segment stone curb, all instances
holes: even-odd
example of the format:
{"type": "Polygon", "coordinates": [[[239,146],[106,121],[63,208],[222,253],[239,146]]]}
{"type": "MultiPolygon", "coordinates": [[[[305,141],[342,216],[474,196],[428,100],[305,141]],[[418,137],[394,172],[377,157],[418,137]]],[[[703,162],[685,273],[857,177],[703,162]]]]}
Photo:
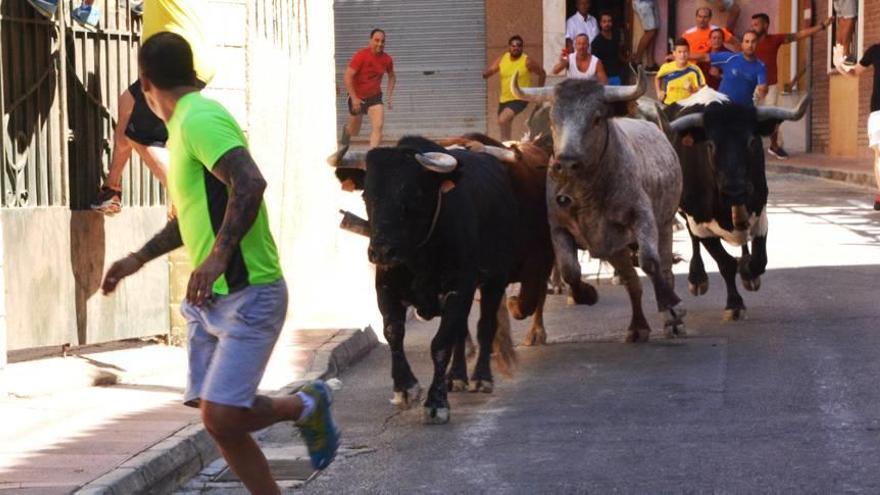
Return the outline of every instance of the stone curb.
{"type": "Polygon", "coordinates": [[[778,173],[793,173],[842,182],[864,187],[872,188],[875,187],[875,179],[871,170],[863,171],[848,171],[822,168],[799,165],[795,163],[791,164],[768,163],[766,167],[768,171],[778,173]]]}
{"type": "MultiPolygon", "coordinates": [[[[170,493],[210,464],[220,456],[215,444],[201,423],[195,423],[180,430],[169,437],[128,460],[115,469],[85,485],[73,493],[83,495],[120,495],[170,493]]],[[[305,382],[319,378],[331,378],[350,367],[371,351],[378,342],[376,335],[370,326],[362,330],[341,330],[318,349],[310,367],[302,380],[288,385],[277,391],[274,395],[290,394],[299,389],[305,382]]]]}

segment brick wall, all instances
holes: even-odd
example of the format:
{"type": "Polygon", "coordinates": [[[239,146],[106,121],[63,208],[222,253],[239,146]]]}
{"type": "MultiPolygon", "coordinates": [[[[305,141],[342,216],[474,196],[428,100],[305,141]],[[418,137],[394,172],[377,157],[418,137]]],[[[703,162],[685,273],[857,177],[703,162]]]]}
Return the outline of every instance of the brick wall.
{"type": "MultiPolygon", "coordinates": [[[[826,35],[816,35],[812,50],[813,60],[812,72],[813,82],[812,133],[812,151],[818,153],[827,153],[829,149],[831,131],[829,119],[830,112],[829,103],[829,78],[842,76],[827,73],[826,66],[828,46],[826,35]]],[[[866,131],[868,114],[870,113],[870,100],[872,89],[872,80],[870,74],[862,77],[859,84],[858,111],[858,155],[867,158],[872,156],[868,147],[866,131]]],[[[880,42],[880,0],[864,0],[864,48],[880,42]]],[[[817,3],[816,19],[823,19],[829,14],[827,2],[820,0],[817,3]]]]}

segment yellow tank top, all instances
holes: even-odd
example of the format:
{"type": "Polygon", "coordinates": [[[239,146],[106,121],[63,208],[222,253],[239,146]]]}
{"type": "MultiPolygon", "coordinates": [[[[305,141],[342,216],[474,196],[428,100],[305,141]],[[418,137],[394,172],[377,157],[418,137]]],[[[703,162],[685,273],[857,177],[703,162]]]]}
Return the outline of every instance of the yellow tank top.
{"type": "Polygon", "coordinates": [[[511,79],[516,72],[518,75],[518,83],[520,87],[531,87],[531,75],[527,67],[527,54],[522,54],[517,60],[512,60],[509,53],[505,53],[502,57],[499,66],[500,83],[501,85],[499,102],[503,103],[516,100],[510,89],[510,85],[511,79]]]}
{"type": "Polygon", "coordinates": [[[203,16],[206,11],[203,0],[146,0],[144,7],[142,35],[142,43],[158,32],[173,32],[183,37],[188,41],[193,52],[194,66],[198,79],[207,84],[213,77],[215,73],[211,54],[213,46],[206,40],[202,26],[203,16]]]}

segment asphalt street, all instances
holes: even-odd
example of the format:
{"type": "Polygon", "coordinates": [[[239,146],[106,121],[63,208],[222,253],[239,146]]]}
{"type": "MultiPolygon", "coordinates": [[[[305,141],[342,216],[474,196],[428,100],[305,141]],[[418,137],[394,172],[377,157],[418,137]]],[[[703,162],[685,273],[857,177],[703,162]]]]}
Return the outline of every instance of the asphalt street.
{"type": "MultiPolygon", "coordinates": [[[[699,298],[686,294],[684,275],[678,275],[677,286],[688,308],[688,339],[664,340],[657,316],[651,343],[641,345],[619,343],[628,320],[628,306],[622,288],[602,282],[597,307],[568,307],[563,296],[551,297],[546,321],[550,346],[519,349],[519,368],[514,378],[497,377],[494,395],[454,394],[451,422],[444,426],[423,426],[420,407],[399,413],[389,403],[391,388],[388,348],[378,347],[366,360],[341,377],[345,387],[336,396],[336,412],[344,429],[344,444],[360,454],[343,457],[305,486],[308,493],[619,492],[627,493],[718,492],[878,493],[880,482],[880,392],[876,377],[880,376],[880,214],[870,210],[870,195],[865,190],[801,176],[771,176],[769,267],[760,293],[743,293],[749,311],[746,322],[721,322],[725,293],[713,261],[707,258],[711,286],[708,294],[699,298]]],[[[437,321],[410,324],[406,347],[417,375],[426,386],[431,375],[427,348],[437,321]]],[[[675,249],[689,259],[690,249],[680,232],[675,249]]],[[[527,322],[515,323],[515,338],[523,338],[527,322]]],[[[653,307],[653,299],[646,290],[645,308],[653,307]]]]}
{"type": "MultiPolygon", "coordinates": [[[[423,426],[421,407],[399,412],[388,402],[392,395],[389,352],[383,344],[341,377],[344,387],[336,394],[335,411],[344,432],[344,455],[304,485],[286,485],[310,493],[782,493],[880,493],[880,359],[880,213],[872,211],[870,191],[802,176],[771,175],[769,268],[759,293],[741,291],[749,311],[747,321],[722,323],[725,292],[713,260],[705,258],[710,277],[709,294],[698,298],[686,294],[686,262],[676,266],[678,291],[688,309],[688,338],[666,341],[647,281],[644,303],[655,331],[648,344],[621,344],[630,311],[623,288],[609,284],[605,267],[585,260],[589,273],[599,273],[600,302],[594,307],[567,306],[564,296],[550,297],[546,317],[549,345],[518,349],[519,365],[514,377],[496,376],[495,394],[452,394],[451,423],[440,426],[423,426]]],[[[412,367],[426,388],[430,380],[429,344],[438,321],[409,323],[406,346],[412,367]]],[[[676,235],[676,250],[688,260],[691,248],[683,231],[676,235]]],[[[524,336],[528,321],[513,324],[517,342],[524,336]]]]}

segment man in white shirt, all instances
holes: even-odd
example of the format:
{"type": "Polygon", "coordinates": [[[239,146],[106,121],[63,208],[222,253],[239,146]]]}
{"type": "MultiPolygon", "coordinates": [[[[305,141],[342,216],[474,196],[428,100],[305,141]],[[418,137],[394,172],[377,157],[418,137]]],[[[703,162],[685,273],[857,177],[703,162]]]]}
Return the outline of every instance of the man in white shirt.
{"type": "Polygon", "coordinates": [[[590,43],[599,35],[599,27],[596,18],[589,14],[590,0],[577,0],[576,4],[577,12],[566,20],[566,48],[568,53],[573,53],[573,44],[578,34],[586,34],[590,43]]]}

